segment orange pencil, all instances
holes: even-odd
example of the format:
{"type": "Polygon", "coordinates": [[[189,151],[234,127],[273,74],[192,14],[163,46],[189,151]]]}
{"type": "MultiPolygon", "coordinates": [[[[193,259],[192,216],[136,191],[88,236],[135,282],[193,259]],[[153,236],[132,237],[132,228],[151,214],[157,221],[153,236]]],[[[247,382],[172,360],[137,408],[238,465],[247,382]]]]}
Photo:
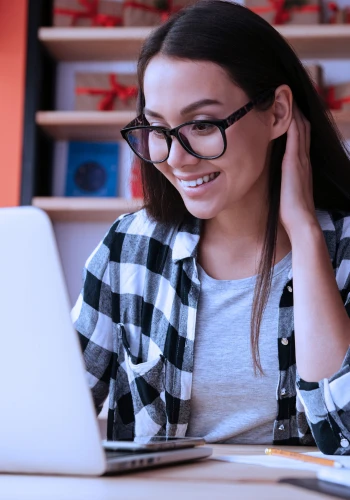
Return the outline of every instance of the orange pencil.
{"type": "Polygon", "coordinates": [[[311,463],[318,465],[331,467],[338,468],[345,468],[342,464],[334,460],[323,458],[316,457],[296,452],[289,451],[272,448],[265,448],[265,455],[281,456],[281,457],[293,459],[311,463]]]}

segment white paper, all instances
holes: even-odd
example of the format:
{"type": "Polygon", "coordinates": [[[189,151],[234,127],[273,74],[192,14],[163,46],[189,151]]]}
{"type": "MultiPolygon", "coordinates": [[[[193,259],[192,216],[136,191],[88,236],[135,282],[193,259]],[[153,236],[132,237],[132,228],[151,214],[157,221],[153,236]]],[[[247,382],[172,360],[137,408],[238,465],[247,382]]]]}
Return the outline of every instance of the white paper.
{"type": "Polygon", "coordinates": [[[323,467],[322,470],[318,471],[317,474],[318,479],[319,479],[334,483],[339,484],[350,487],[350,470],[345,469],[339,470],[327,467],[323,467]]]}
{"type": "Polygon", "coordinates": [[[279,468],[283,468],[303,470],[313,471],[317,472],[320,468],[318,465],[300,461],[283,458],[275,456],[261,455],[233,455],[231,456],[212,456],[211,459],[235,463],[242,463],[252,465],[259,465],[268,467],[279,468]]]}
{"type": "MultiPolygon", "coordinates": [[[[319,465],[283,457],[268,455],[222,455],[220,456],[212,456],[211,459],[236,463],[241,463],[253,465],[259,465],[269,467],[294,469],[318,472],[326,467],[319,465]]],[[[310,452],[305,454],[317,457],[328,458],[338,462],[350,469],[350,456],[325,455],[320,452],[310,452]]]]}
{"type": "MultiPolygon", "coordinates": [[[[350,469],[350,455],[340,455],[342,456],[336,455],[326,455],[321,452],[309,452],[305,454],[308,455],[320,458],[325,458],[336,461],[337,462],[341,464],[345,467],[349,469],[350,469]]],[[[324,469],[324,467],[321,468],[324,469]]]]}

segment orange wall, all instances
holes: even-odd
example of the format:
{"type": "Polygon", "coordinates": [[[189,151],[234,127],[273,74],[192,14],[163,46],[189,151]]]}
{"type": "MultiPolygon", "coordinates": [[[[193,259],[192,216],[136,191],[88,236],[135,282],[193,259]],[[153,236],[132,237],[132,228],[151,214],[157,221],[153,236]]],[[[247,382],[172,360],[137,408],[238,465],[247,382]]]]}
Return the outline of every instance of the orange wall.
{"type": "Polygon", "coordinates": [[[0,0],[0,206],[9,206],[18,205],[20,198],[21,166],[24,105],[25,71],[27,24],[27,0],[0,0]]]}

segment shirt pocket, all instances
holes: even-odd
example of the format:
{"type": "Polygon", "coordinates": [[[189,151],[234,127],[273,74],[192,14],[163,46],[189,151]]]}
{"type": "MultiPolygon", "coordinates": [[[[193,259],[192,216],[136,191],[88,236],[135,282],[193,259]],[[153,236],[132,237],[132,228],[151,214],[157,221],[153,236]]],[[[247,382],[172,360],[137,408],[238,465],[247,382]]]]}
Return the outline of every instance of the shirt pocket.
{"type": "Polygon", "coordinates": [[[165,359],[163,355],[159,354],[143,362],[139,362],[131,353],[128,338],[128,332],[125,325],[119,324],[119,351],[118,356],[119,364],[126,374],[133,406],[135,419],[135,437],[140,437],[160,435],[165,435],[166,429],[165,381],[165,359]]]}

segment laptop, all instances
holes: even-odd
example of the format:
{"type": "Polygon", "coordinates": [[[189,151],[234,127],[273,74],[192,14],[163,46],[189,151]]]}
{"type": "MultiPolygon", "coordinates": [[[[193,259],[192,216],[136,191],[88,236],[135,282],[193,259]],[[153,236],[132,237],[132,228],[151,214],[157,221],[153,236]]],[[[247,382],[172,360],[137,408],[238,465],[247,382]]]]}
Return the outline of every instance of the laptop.
{"type": "Polygon", "coordinates": [[[164,451],[113,451],[109,455],[103,448],[91,393],[87,383],[85,367],[78,339],[70,318],[70,306],[51,222],[45,212],[33,207],[0,208],[0,394],[1,398],[0,453],[0,471],[12,473],[66,474],[81,475],[101,475],[154,466],[195,460],[208,457],[213,450],[202,446],[164,451]]]}

